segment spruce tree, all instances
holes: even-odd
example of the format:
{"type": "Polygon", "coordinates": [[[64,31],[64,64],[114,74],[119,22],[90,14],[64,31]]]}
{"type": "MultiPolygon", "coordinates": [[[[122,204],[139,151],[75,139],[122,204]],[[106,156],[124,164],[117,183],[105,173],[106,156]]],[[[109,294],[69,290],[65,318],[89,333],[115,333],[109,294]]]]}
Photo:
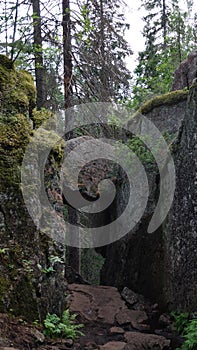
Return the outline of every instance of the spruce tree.
{"type": "Polygon", "coordinates": [[[76,92],[80,99],[87,101],[98,101],[118,100],[128,96],[129,90],[129,82],[131,74],[126,67],[125,57],[132,53],[124,37],[125,30],[130,26],[125,23],[124,15],[121,10],[120,1],[105,0],[83,0],[80,6],[80,17],[77,21],[78,29],[75,33],[75,45],[76,49],[75,56],[75,76],[76,92]]]}
{"type": "Polygon", "coordinates": [[[134,98],[134,106],[137,107],[147,99],[152,96],[170,91],[172,85],[173,75],[174,72],[182,60],[186,58],[188,54],[195,46],[195,39],[193,34],[192,25],[190,14],[192,3],[189,3],[190,10],[184,11],[180,9],[179,2],[176,0],[171,1],[165,0],[155,1],[157,0],[142,0],[142,6],[146,11],[147,13],[144,17],[145,25],[143,31],[143,35],[145,38],[145,50],[139,53],[138,64],[135,70],[136,80],[133,88],[134,98]]]}

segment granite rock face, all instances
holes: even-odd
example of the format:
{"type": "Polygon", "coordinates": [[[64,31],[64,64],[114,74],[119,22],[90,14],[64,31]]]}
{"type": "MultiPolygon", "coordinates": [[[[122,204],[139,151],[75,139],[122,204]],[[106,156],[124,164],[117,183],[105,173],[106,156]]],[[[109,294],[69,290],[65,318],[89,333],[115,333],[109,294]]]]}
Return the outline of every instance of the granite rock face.
{"type": "MultiPolygon", "coordinates": [[[[175,136],[171,139],[172,155],[175,163],[176,177],[176,189],[173,204],[165,222],[151,235],[146,232],[159,197],[160,177],[157,168],[146,169],[150,191],[148,203],[142,218],[131,232],[117,242],[100,249],[101,254],[106,258],[101,274],[101,283],[105,285],[112,285],[117,287],[121,290],[127,287],[160,303],[161,309],[181,309],[194,310],[196,303],[196,282],[197,278],[196,253],[195,209],[194,199],[195,173],[195,139],[197,113],[196,108],[197,103],[196,86],[191,86],[188,101],[174,102],[166,105],[165,98],[157,100],[149,102],[139,111],[155,123],[162,132],[167,131],[175,136]],[[175,113],[177,107],[177,114],[173,120],[167,117],[175,113]]],[[[111,213],[112,217],[119,215],[124,208],[125,194],[128,190],[122,186],[117,197],[116,213],[111,213]]],[[[139,124],[139,132],[143,126],[139,124]]]]}
{"type": "Polygon", "coordinates": [[[163,231],[165,239],[165,253],[164,264],[165,268],[164,279],[164,283],[166,302],[174,306],[178,309],[195,310],[197,303],[197,238],[196,215],[196,198],[195,194],[196,178],[196,141],[197,119],[197,85],[193,85],[190,91],[185,118],[176,143],[174,146],[174,159],[176,170],[176,187],[173,205],[170,211],[165,224],[163,226],[163,231]]]}
{"type": "MultiPolygon", "coordinates": [[[[0,311],[5,312],[11,310],[14,315],[22,315],[28,320],[32,321],[45,318],[47,312],[55,312],[60,314],[63,309],[65,284],[64,275],[64,264],[52,263],[51,256],[61,256],[63,253],[62,248],[53,242],[49,237],[38,230],[28,212],[24,201],[21,189],[21,174],[20,170],[24,153],[30,139],[32,132],[32,124],[30,119],[32,111],[32,107],[35,102],[35,89],[32,78],[29,73],[23,72],[17,72],[11,61],[4,56],[0,56],[0,92],[1,96],[0,107],[0,125],[1,129],[0,142],[0,241],[0,311]],[[53,267],[54,273],[47,270],[49,267],[53,267]]],[[[38,200],[40,193],[41,176],[39,166],[39,159],[34,157],[32,166],[30,170],[31,175],[36,180],[30,192],[30,201],[38,200]]],[[[48,165],[56,163],[56,153],[53,151],[48,165]]],[[[35,206],[35,215],[40,215],[40,205],[35,206]]]]}
{"type": "Polygon", "coordinates": [[[193,51],[188,55],[187,59],[180,63],[179,67],[176,70],[174,74],[174,80],[172,86],[172,90],[179,90],[187,88],[188,90],[190,86],[191,86],[193,81],[197,76],[197,51],[193,51]]]}

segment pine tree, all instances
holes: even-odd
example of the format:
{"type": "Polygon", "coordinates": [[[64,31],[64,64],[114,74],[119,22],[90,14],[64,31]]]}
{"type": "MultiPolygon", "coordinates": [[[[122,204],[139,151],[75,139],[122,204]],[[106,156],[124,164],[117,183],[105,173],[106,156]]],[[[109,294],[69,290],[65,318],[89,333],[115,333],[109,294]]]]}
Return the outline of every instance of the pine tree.
{"type": "Polygon", "coordinates": [[[124,98],[129,93],[129,80],[132,74],[127,70],[124,58],[132,53],[127,43],[124,38],[124,32],[130,26],[125,23],[125,19],[120,7],[121,1],[103,0],[83,0],[80,6],[81,11],[80,16],[76,21],[77,27],[75,34],[75,49],[76,47],[74,67],[75,65],[75,79],[76,93],[79,98],[86,101],[97,100],[102,101],[111,99],[116,100],[124,98]]]}
{"type": "MultiPolygon", "coordinates": [[[[192,28],[192,24],[189,20],[190,12],[189,11],[182,11],[177,0],[170,1],[164,0],[157,1],[153,0],[142,0],[142,5],[148,13],[144,17],[145,25],[143,30],[143,34],[146,39],[144,51],[139,53],[139,60],[136,70],[135,68],[136,80],[134,88],[133,86],[134,100],[134,106],[137,107],[145,100],[156,94],[166,93],[171,89],[173,77],[173,73],[182,60],[186,58],[188,53],[195,47],[195,40],[193,35],[191,35],[192,28]]],[[[190,6],[190,11],[192,4],[187,5],[190,6]]]]}
{"type": "Polygon", "coordinates": [[[33,12],[33,44],[34,50],[35,70],[36,84],[37,96],[37,100],[36,104],[38,110],[45,107],[46,103],[46,74],[44,65],[43,50],[42,29],[41,17],[40,4],[40,0],[31,0],[33,12]]]}

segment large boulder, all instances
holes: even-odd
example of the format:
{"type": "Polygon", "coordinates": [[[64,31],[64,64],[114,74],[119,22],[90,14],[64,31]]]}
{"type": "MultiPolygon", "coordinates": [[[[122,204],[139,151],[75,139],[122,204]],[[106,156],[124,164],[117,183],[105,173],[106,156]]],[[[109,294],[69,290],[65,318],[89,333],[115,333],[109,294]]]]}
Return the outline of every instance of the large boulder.
{"type": "Polygon", "coordinates": [[[172,86],[172,90],[175,91],[173,90],[189,89],[189,88],[192,84],[193,80],[197,77],[197,50],[195,50],[188,55],[187,59],[180,63],[180,64],[176,70],[175,70],[173,83],[172,86]]]}
{"type": "Polygon", "coordinates": [[[196,198],[195,194],[196,174],[196,138],[197,116],[197,86],[195,83],[191,88],[185,117],[177,141],[175,145],[173,154],[176,170],[176,189],[173,204],[168,216],[166,222],[163,226],[163,231],[165,251],[164,264],[164,288],[165,302],[172,308],[191,310],[195,310],[197,303],[197,242],[196,217],[196,198]]]}
{"type": "MultiPolygon", "coordinates": [[[[59,256],[63,255],[62,247],[58,245],[47,236],[38,230],[29,214],[24,201],[21,188],[21,166],[25,150],[30,140],[32,132],[32,124],[30,119],[35,100],[35,89],[33,80],[29,73],[16,71],[11,61],[4,56],[0,56],[0,95],[1,99],[0,104],[0,125],[1,129],[0,142],[0,241],[0,270],[1,274],[0,279],[0,312],[10,311],[15,315],[22,315],[28,320],[33,321],[37,319],[41,320],[45,318],[47,312],[53,312],[60,314],[64,306],[64,292],[65,288],[64,273],[64,265],[56,263],[50,258],[53,256],[59,256]],[[49,267],[54,267],[50,271],[49,267]]],[[[40,194],[40,189],[41,177],[38,158],[34,157],[32,166],[30,172],[35,180],[34,185],[30,192],[30,201],[36,199],[40,194]]],[[[58,157],[56,151],[52,151],[51,156],[48,162],[54,164],[58,157]]],[[[39,207],[36,207],[36,211],[39,212],[39,207]]]]}
{"type": "MultiPolygon", "coordinates": [[[[113,285],[122,290],[125,286],[154,300],[158,301],[161,308],[194,310],[196,302],[195,292],[196,288],[196,243],[194,213],[194,183],[195,169],[194,162],[195,156],[194,137],[197,116],[196,107],[196,87],[192,86],[187,100],[187,92],[181,91],[176,91],[147,102],[139,111],[154,123],[161,132],[166,132],[171,137],[171,150],[175,162],[176,178],[176,190],[173,204],[166,221],[154,232],[148,235],[147,230],[158,200],[160,191],[160,176],[157,168],[152,168],[145,167],[149,183],[149,199],[144,214],[133,230],[117,242],[100,249],[101,254],[105,257],[105,262],[101,272],[101,283],[105,285],[113,285]]],[[[123,182],[117,197],[117,204],[115,212],[111,213],[112,218],[119,215],[124,208],[126,195],[128,191],[123,182]]],[[[139,133],[143,127],[142,123],[138,123],[139,133]]]]}

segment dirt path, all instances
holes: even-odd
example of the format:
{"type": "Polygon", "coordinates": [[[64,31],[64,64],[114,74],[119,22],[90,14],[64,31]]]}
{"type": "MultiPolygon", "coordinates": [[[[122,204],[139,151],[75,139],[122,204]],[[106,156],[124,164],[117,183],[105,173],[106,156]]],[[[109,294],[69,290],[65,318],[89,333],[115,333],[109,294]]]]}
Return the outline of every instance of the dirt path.
{"type": "Polygon", "coordinates": [[[77,314],[77,322],[84,324],[83,332],[85,335],[80,337],[74,342],[70,339],[64,340],[58,339],[54,340],[45,338],[42,333],[43,329],[26,324],[20,318],[11,318],[6,315],[0,315],[0,350],[12,350],[16,349],[23,350],[29,349],[52,350],[127,350],[167,350],[174,349],[180,345],[180,339],[165,329],[169,326],[169,317],[166,315],[159,316],[157,305],[152,305],[136,294],[126,289],[123,294],[124,300],[116,288],[112,287],[71,284],[68,285],[67,302],[71,312],[77,314]]]}

